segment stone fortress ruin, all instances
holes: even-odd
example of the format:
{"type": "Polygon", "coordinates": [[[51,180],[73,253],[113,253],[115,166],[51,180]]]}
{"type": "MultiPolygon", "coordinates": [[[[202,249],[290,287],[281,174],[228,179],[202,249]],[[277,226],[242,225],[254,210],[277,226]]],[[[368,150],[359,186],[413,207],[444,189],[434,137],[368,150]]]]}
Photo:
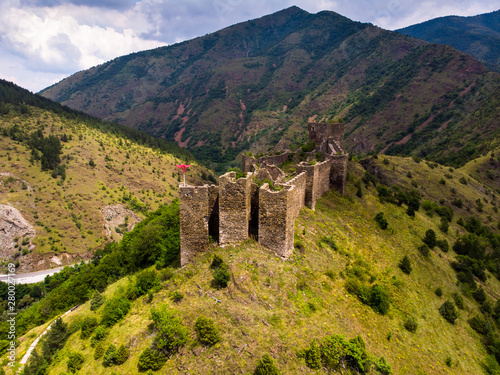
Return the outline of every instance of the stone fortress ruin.
{"type": "Polygon", "coordinates": [[[283,259],[287,259],[292,253],[294,245],[294,223],[304,205],[314,210],[317,200],[332,188],[344,195],[348,155],[343,149],[344,123],[317,123],[309,122],[308,127],[309,144],[295,152],[285,151],[277,155],[269,155],[256,158],[250,155],[243,155],[242,166],[243,178],[233,171],[219,177],[219,186],[213,185],[193,186],[180,184],[180,213],[181,265],[189,264],[197,254],[207,250],[211,238],[219,242],[220,246],[238,244],[251,237],[255,239],[263,246],[273,251],[283,259]],[[284,171],[288,166],[288,174],[284,171]]]}

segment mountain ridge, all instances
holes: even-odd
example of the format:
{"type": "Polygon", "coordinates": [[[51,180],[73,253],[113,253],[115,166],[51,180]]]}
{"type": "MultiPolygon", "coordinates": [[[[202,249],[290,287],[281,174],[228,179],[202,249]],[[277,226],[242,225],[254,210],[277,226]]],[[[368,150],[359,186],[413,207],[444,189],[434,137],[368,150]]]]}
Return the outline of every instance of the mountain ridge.
{"type": "Polygon", "coordinates": [[[498,46],[500,43],[500,10],[468,17],[454,16],[441,17],[396,30],[398,32],[425,40],[434,43],[447,44],[461,51],[469,54],[484,62],[488,67],[498,71],[500,70],[500,50],[498,46]]]}
{"type": "Polygon", "coordinates": [[[496,134],[495,119],[499,111],[497,98],[499,74],[490,72],[476,60],[449,47],[437,45],[354,21],[329,11],[310,14],[295,7],[262,18],[237,24],[211,34],[174,45],[128,55],[70,77],[41,93],[45,96],[100,117],[146,131],[154,136],[174,141],[193,152],[197,158],[210,161],[210,167],[221,173],[232,164],[241,151],[259,152],[298,146],[305,140],[305,130],[308,119],[314,116],[333,118],[343,117],[346,121],[346,144],[350,153],[365,155],[393,147],[391,152],[427,156],[432,143],[434,160],[459,166],[488,149],[496,134]],[[460,152],[465,147],[454,140],[458,136],[474,145],[474,153],[460,152]],[[481,121],[475,117],[481,106],[489,106],[489,112],[482,115],[481,121]],[[415,138],[404,147],[393,148],[407,136],[415,138]],[[451,142],[457,143],[452,153],[441,145],[451,142]],[[479,134],[479,139],[471,140],[471,133],[479,134]],[[425,127],[425,122],[434,120],[431,127],[425,127]],[[453,108],[446,108],[454,100],[453,108]]]}

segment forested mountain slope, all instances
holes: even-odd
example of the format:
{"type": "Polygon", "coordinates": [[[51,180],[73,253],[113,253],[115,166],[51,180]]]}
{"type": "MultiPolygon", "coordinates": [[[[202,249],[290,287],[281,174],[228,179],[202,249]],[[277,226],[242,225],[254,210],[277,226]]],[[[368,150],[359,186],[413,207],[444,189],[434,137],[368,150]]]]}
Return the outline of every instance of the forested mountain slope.
{"type": "MultiPolygon", "coordinates": [[[[193,161],[192,155],[178,146],[126,127],[105,122],[62,106],[5,81],[0,81],[0,224],[3,232],[0,241],[0,254],[3,266],[10,261],[18,264],[20,272],[73,263],[90,256],[90,251],[100,247],[106,242],[119,239],[149,212],[174,199],[180,179],[179,170],[175,164],[193,161]]],[[[191,175],[193,182],[202,181],[200,174],[207,180],[210,175],[207,170],[194,163],[191,175]]]]}
{"type": "Polygon", "coordinates": [[[271,15],[238,24],[208,35],[170,46],[124,56],[88,70],[77,73],[42,91],[42,95],[93,115],[146,131],[155,136],[174,141],[190,150],[201,159],[213,161],[211,166],[222,173],[243,149],[258,152],[295,146],[305,140],[306,123],[313,118],[343,118],[346,123],[346,147],[350,153],[359,155],[382,151],[410,155],[428,156],[436,161],[459,166],[493,147],[491,143],[498,139],[499,96],[500,78],[471,57],[446,46],[433,44],[351,20],[329,11],[311,14],[296,7],[292,7],[271,15]]]}

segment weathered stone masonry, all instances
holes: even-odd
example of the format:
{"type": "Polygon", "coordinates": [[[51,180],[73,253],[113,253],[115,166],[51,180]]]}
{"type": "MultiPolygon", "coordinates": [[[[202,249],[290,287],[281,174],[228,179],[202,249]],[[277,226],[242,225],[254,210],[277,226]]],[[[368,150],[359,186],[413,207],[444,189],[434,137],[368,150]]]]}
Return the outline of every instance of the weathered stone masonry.
{"type": "Polygon", "coordinates": [[[294,244],[294,223],[304,205],[314,210],[317,200],[332,187],[344,195],[348,155],[343,152],[343,124],[319,123],[310,123],[308,127],[309,137],[316,145],[308,160],[296,165],[296,176],[284,183],[285,175],[277,166],[296,157],[298,153],[286,152],[282,154],[261,157],[243,156],[242,167],[247,176],[236,180],[236,172],[229,172],[219,178],[219,186],[180,186],[181,265],[189,264],[198,253],[206,251],[210,237],[222,246],[240,243],[251,236],[261,244],[286,260],[292,253],[294,244]],[[273,189],[266,182],[260,187],[252,181],[256,178],[262,180],[269,178],[277,188],[273,189]],[[319,163],[310,161],[319,151],[324,155],[325,161],[319,163]]]}

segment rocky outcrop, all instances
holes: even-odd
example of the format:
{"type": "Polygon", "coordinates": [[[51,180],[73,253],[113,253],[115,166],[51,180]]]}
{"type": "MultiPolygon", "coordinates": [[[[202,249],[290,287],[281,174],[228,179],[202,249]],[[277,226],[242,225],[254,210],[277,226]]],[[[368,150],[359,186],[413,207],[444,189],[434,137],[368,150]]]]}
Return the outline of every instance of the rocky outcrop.
{"type": "Polygon", "coordinates": [[[0,204],[0,258],[11,258],[23,248],[30,250],[33,248],[32,241],[36,234],[34,227],[27,221],[17,209],[10,205],[6,205],[0,204]]]}
{"type": "Polygon", "coordinates": [[[141,221],[140,217],[139,217],[132,211],[121,204],[115,204],[117,205],[105,206],[101,211],[104,221],[104,227],[106,231],[108,239],[113,240],[120,240],[125,232],[131,231],[137,223],[141,221]]]}

